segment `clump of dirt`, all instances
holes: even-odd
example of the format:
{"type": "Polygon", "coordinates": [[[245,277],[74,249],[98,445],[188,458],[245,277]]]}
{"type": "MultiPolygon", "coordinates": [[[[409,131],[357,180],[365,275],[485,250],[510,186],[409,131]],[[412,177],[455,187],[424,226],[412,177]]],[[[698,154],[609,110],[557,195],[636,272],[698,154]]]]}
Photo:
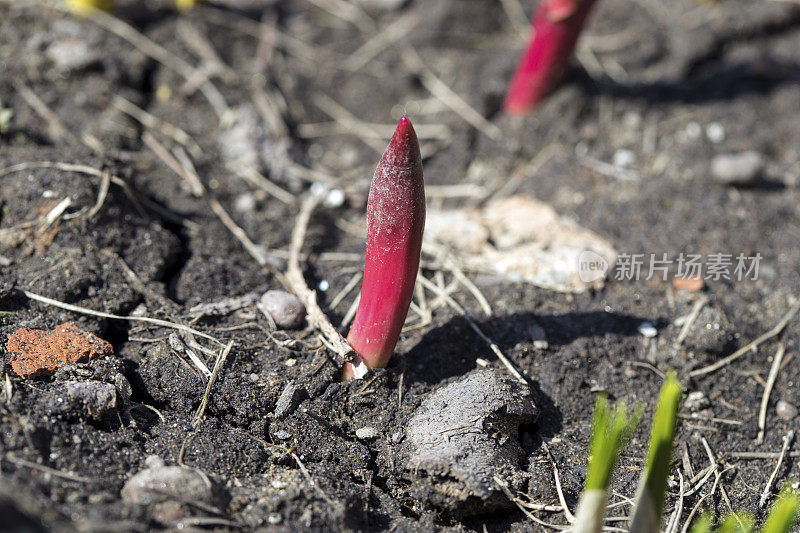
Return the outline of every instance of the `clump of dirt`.
{"type": "Polygon", "coordinates": [[[528,387],[494,370],[477,370],[460,379],[433,392],[414,413],[406,425],[404,443],[399,453],[401,463],[412,480],[414,496],[458,515],[480,514],[501,507],[512,505],[495,481],[497,477],[508,482],[515,489],[522,487],[527,476],[521,468],[525,454],[519,442],[519,427],[534,423],[538,412],[528,387]]]}

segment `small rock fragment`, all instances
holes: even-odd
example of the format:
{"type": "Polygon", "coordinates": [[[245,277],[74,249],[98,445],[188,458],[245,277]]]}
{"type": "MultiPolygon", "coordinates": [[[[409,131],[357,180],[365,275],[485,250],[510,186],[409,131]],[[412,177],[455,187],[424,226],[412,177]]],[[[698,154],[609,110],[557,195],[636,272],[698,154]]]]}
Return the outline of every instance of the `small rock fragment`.
{"type": "Polygon", "coordinates": [[[187,501],[221,507],[224,503],[224,493],[204,474],[196,469],[178,466],[166,466],[153,461],[150,466],[131,477],[125,484],[121,492],[124,502],[132,504],[149,505],[172,500],[183,502],[187,501]]]}
{"type": "Polygon", "coordinates": [[[126,377],[120,373],[116,373],[114,380],[114,384],[117,391],[121,399],[125,402],[129,401],[133,393],[132,386],[126,377]]]}
{"type": "Polygon", "coordinates": [[[786,421],[790,421],[797,417],[798,413],[798,408],[793,404],[783,400],[782,400],[777,403],[776,408],[776,413],[779,418],[786,421]]]}
{"type": "Polygon", "coordinates": [[[691,411],[696,411],[705,409],[709,407],[710,403],[707,397],[703,391],[693,391],[688,394],[684,403],[685,408],[691,411]]]}
{"type": "Polygon", "coordinates": [[[305,305],[295,296],[283,291],[277,290],[270,290],[263,294],[257,306],[259,310],[266,315],[272,318],[278,327],[284,329],[296,329],[302,326],[306,313],[305,305]]]}
{"type": "Polygon", "coordinates": [[[24,328],[18,330],[9,336],[6,347],[11,356],[11,368],[22,378],[51,375],[63,365],[79,362],[85,362],[103,356],[107,356],[113,354],[113,348],[109,343],[87,332],[80,330],[74,323],[66,322],[49,331],[24,328]]]}
{"type": "Polygon", "coordinates": [[[345,198],[344,192],[340,189],[334,188],[327,193],[323,203],[324,206],[330,208],[336,208],[340,207],[344,204],[345,198]]]}
{"type": "Polygon", "coordinates": [[[702,127],[698,122],[692,121],[687,124],[686,129],[686,133],[688,138],[694,140],[699,139],[702,134],[702,127]]]}
{"type": "Polygon", "coordinates": [[[287,440],[291,438],[291,434],[287,431],[282,429],[280,429],[275,433],[275,437],[280,440],[287,440]]]}
{"type": "Polygon", "coordinates": [[[612,161],[614,166],[626,168],[635,163],[636,161],[636,154],[632,150],[624,149],[619,149],[614,153],[612,161]]]}
{"type": "Polygon", "coordinates": [[[369,426],[365,427],[358,428],[355,432],[357,438],[363,440],[368,440],[376,438],[378,436],[378,432],[376,428],[369,426]]]}
{"type": "Polygon", "coordinates": [[[68,20],[56,21],[51,29],[53,40],[45,51],[45,55],[54,63],[54,67],[60,72],[84,69],[102,60],[102,54],[100,49],[87,39],[86,31],[76,21],[68,20]]]}
{"type": "Polygon", "coordinates": [[[534,348],[543,350],[548,348],[549,344],[546,338],[546,334],[543,328],[537,323],[533,323],[533,324],[529,326],[528,331],[532,341],[534,348]]]}
{"type": "Polygon", "coordinates": [[[654,325],[650,322],[645,321],[641,323],[637,328],[640,334],[648,338],[652,338],[658,335],[658,331],[654,325]]]}
{"type": "Polygon", "coordinates": [[[257,201],[255,195],[251,193],[245,193],[237,196],[234,202],[234,208],[237,212],[244,213],[249,213],[254,211],[257,205],[257,201]]]}
{"type": "Polygon", "coordinates": [[[91,417],[96,420],[100,420],[117,411],[117,394],[115,385],[108,383],[89,381],[69,381],[65,383],[65,394],[68,400],[74,404],[80,405],[85,412],[91,417]]]}
{"type": "Polygon", "coordinates": [[[706,135],[709,140],[713,143],[717,144],[723,141],[725,138],[726,133],[723,125],[718,122],[711,122],[706,127],[706,135]]]}
{"type": "Polygon", "coordinates": [[[296,385],[294,381],[290,381],[285,386],[276,404],[274,412],[275,419],[280,420],[291,414],[297,407],[302,400],[307,397],[307,391],[303,388],[296,385]]]}
{"type": "Polygon", "coordinates": [[[719,183],[727,185],[752,182],[760,178],[764,169],[764,161],[763,157],[759,152],[753,151],[746,151],[744,152],[718,155],[714,157],[711,163],[711,173],[714,179],[719,183]]]}

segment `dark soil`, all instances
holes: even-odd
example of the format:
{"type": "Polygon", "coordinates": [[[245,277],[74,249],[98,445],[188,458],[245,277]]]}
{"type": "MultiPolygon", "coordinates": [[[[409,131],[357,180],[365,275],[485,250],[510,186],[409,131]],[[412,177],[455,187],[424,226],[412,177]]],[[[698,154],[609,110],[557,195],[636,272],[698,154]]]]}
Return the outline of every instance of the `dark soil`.
{"type": "MultiPolygon", "coordinates": [[[[776,417],[778,400],[800,405],[797,324],[717,372],[693,378],[688,373],[724,357],[775,326],[800,294],[800,123],[800,5],[781,1],[606,0],[598,5],[565,85],[531,116],[520,120],[501,114],[503,92],[524,43],[499,1],[404,1],[399,8],[358,13],[324,11],[338,2],[268,1],[207,5],[179,14],[167,6],[122,5],[114,14],[191,67],[205,68],[232,113],[221,113],[177,72],[94,22],[31,3],[0,1],[0,108],[14,113],[0,125],[0,169],[25,162],[75,163],[106,171],[115,178],[93,217],[103,178],[57,168],[33,168],[0,176],[0,531],[193,529],[529,531],[542,529],[506,500],[461,507],[447,473],[432,479],[404,464],[410,420],[435,391],[464,378],[484,361],[500,376],[505,370],[461,315],[438,306],[429,325],[405,333],[389,366],[360,381],[338,383],[339,365],[312,330],[276,331],[253,305],[219,316],[190,313],[192,306],[282,287],[270,269],[259,266],[209,207],[145,142],[150,133],[172,154],[186,152],[208,192],[282,269],[300,199],[312,180],[329,180],[345,191],[345,206],[318,208],[310,223],[303,264],[309,286],[330,285],[318,298],[336,325],[355,298],[355,290],[332,310],[329,304],[363,264],[364,203],[374,166],[391,132],[347,123],[391,124],[395,105],[405,105],[421,136],[427,186],[470,184],[487,195],[453,198],[430,195],[429,208],[475,205],[516,175],[526,175],[517,192],[533,195],[611,242],[622,253],[762,254],[758,280],[709,280],[703,294],[676,292],[669,281],[608,281],[602,290],[572,296],[469,273],[495,311],[489,318],[467,290],[452,294],[530,381],[538,418],[498,419],[518,461],[512,486],[538,503],[558,504],[548,447],[559,470],[566,501],[574,510],[584,477],[592,408],[597,394],[647,406],[646,417],[614,476],[612,502],[633,495],[643,461],[649,421],[664,372],[675,369],[687,392],[703,392],[706,400],[684,406],[666,514],[675,509],[679,480],[710,465],[703,438],[725,471],[712,495],[712,480],[683,503],[682,524],[695,504],[721,514],[740,508],[764,517],[757,503],[777,459],[742,459],[738,451],[776,452],[797,421],[776,417]],[[66,367],[51,377],[22,380],[11,370],[5,339],[19,328],[49,329],[69,320],[113,344],[114,356],[66,367]],[[121,489],[151,455],[204,472],[217,491],[207,502],[183,500],[172,506],[122,500],[121,489]],[[148,324],[75,313],[25,297],[25,291],[104,313],[153,317],[189,325],[225,343],[235,341],[196,425],[192,422],[206,392],[207,379],[180,349],[184,342],[219,352],[221,345],[148,324]],[[471,126],[427,90],[425,75],[413,71],[406,44],[413,47],[430,70],[500,131],[495,140],[471,126]],[[755,149],[766,159],[765,179],[745,187],[720,184],[708,172],[714,155],[755,149]],[[97,418],[64,394],[77,381],[114,383],[119,394],[111,415],[97,418]],[[401,41],[391,41],[356,70],[345,68],[355,50],[405,16],[408,22],[401,41]],[[231,171],[231,159],[247,159],[298,201],[282,201],[231,171]],[[756,443],[763,385],[780,342],[787,353],[770,398],[764,444],[756,443]],[[619,149],[633,151],[635,181],[598,173],[594,161],[611,162],[619,149]],[[146,127],[119,109],[120,96],[191,137],[174,136],[166,126],[146,127]],[[709,297],[685,341],[676,348],[682,318],[702,295],[709,297]],[[38,221],[67,197],[71,201],[61,217],[45,229],[38,221]],[[549,347],[536,348],[529,332],[534,323],[545,329],[549,347]],[[445,125],[449,131],[443,140],[422,136],[425,125],[445,125]],[[644,321],[655,324],[659,336],[650,339],[637,331],[644,321]],[[348,111],[334,124],[330,99],[348,111]],[[288,385],[291,389],[276,416],[278,400],[288,385]]],[[[797,478],[797,457],[790,456],[779,470],[773,487],[797,478]]],[[[539,513],[545,522],[565,524],[562,513],[539,513]]],[[[216,356],[193,349],[211,369],[216,356]]],[[[428,261],[422,274],[433,279],[437,265],[428,261]]]]}

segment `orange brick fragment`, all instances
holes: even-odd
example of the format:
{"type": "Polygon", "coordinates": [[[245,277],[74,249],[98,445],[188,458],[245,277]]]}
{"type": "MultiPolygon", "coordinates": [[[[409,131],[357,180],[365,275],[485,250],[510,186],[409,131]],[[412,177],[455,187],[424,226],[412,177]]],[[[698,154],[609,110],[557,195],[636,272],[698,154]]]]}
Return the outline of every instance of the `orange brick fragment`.
{"type": "Polygon", "coordinates": [[[696,292],[702,290],[705,286],[704,280],[702,278],[694,276],[688,277],[675,277],[672,282],[674,288],[677,290],[692,292],[696,292]]]}
{"type": "Polygon", "coordinates": [[[99,357],[113,354],[113,348],[108,342],[80,329],[74,323],[66,322],[49,331],[24,328],[18,330],[8,337],[6,348],[11,355],[11,367],[21,377],[25,378],[52,374],[61,367],[68,364],[87,361],[99,357]]]}

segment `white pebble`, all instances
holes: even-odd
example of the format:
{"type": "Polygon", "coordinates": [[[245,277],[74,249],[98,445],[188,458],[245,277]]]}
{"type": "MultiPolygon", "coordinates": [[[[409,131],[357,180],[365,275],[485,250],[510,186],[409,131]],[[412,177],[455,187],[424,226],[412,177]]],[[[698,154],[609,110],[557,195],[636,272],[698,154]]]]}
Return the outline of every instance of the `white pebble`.
{"type": "Polygon", "coordinates": [[[711,162],[711,173],[715,180],[724,184],[744,183],[753,181],[759,178],[763,172],[764,168],[764,159],[761,153],[751,150],[737,153],[725,154],[721,154],[714,157],[711,162]]]}
{"type": "Polygon", "coordinates": [[[330,286],[328,281],[326,280],[321,280],[318,284],[318,288],[319,290],[324,292],[328,290],[330,286]]]}
{"type": "Polygon", "coordinates": [[[244,213],[248,213],[253,211],[256,207],[257,202],[255,196],[249,193],[245,193],[237,196],[234,203],[234,207],[237,212],[244,213]]]}
{"type": "Polygon", "coordinates": [[[782,400],[777,403],[776,408],[776,413],[778,417],[784,420],[789,421],[794,419],[798,415],[798,410],[796,406],[788,402],[782,400]]]}
{"type": "Polygon", "coordinates": [[[364,440],[372,439],[378,436],[378,432],[376,428],[367,426],[357,429],[355,433],[357,438],[364,440]]]}
{"type": "Polygon", "coordinates": [[[336,208],[341,207],[344,203],[345,199],[345,195],[342,190],[337,188],[329,191],[323,203],[324,206],[330,208],[336,208]]]}
{"type": "Polygon", "coordinates": [[[296,329],[302,326],[306,313],[306,309],[302,302],[295,296],[284,291],[276,290],[270,290],[263,294],[257,304],[259,310],[273,319],[277,326],[283,329],[296,329]]]}
{"type": "Polygon", "coordinates": [[[713,122],[706,126],[706,135],[709,140],[713,143],[717,144],[725,140],[725,129],[721,124],[717,122],[713,122]]]}
{"type": "Polygon", "coordinates": [[[651,322],[642,322],[638,327],[639,333],[648,338],[652,338],[658,335],[658,331],[651,322]]]}
{"type": "Polygon", "coordinates": [[[628,167],[636,162],[636,154],[632,150],[624,149],[620,149],[615,152],[613,156],[613,162],[614,166],[621,167],[628,167]]]}
{"type": "Polygon", "coordinates": [[[699,139],[702,134],[702,128],[700,124],[696,122],[692,121],[687,124],[686,129],[686,133],[689,138],[694,140],[699,139]]]}
{"type": "Polygon", "coordinates": [[[326,186],[317,182],[315,182],[310,185],[309,191],[312,196],[320,196],[326,192],[327,188],[326,186]]]}

